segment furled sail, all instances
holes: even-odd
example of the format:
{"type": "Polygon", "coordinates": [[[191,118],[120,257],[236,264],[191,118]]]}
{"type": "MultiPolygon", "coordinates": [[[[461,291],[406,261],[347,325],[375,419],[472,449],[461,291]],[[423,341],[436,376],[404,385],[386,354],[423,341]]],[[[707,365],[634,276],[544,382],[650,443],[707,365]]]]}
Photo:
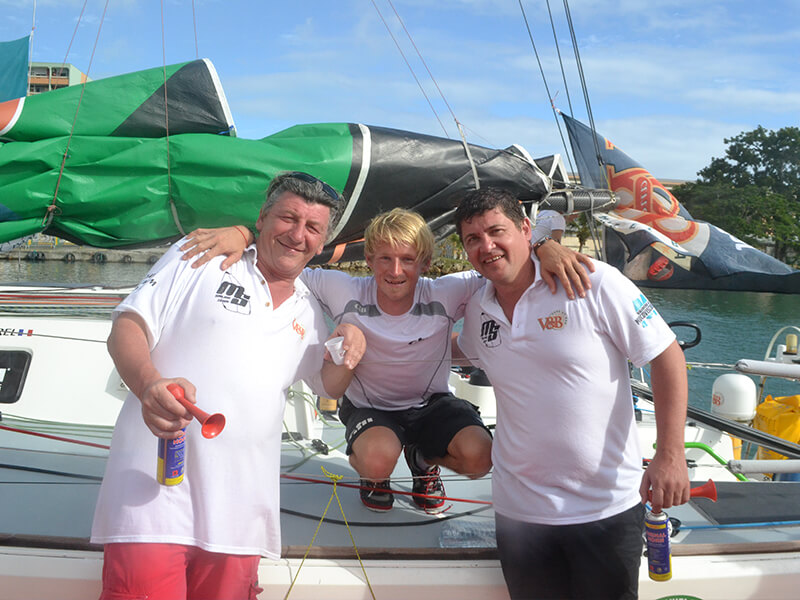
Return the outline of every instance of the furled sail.
{"type": "Polygon", "coordinates": [[[800,293],[800,272],[709,223],[694,220],[688,212],[666,188],[645,169],[606,139],[571,117],[562,114],[583,185],[612,190],[619,198],[617,207],[608,213],[594,215],[605,227],[606,259],[639,285],[649,287],[800,293]]]}
{"type": "Polygon", "coordinates": [[[85,244],[105,248],[166,243],[195,228],[255,222],[271,177],[283,170],[302,170],[318,176],[343,192],[347,201],[342,218],[321,260],[362,258],[361,239],[365,225],[378,212],[402,205],[421,212],[441,238],[451,231],[452,198],[476,185],[475,173],[481,186],[505,186],[520,195],[539,200],[547,197],[553,182],[526,154],[515,147],[500,150],[470,145],[468,154],[462,142],[380,127],[343,123],[298,125],[259,140],[238,139],[221,86],[209,60],[201,60],[104,79],[0,105],[0,242],[40,232],[85,244]]]}

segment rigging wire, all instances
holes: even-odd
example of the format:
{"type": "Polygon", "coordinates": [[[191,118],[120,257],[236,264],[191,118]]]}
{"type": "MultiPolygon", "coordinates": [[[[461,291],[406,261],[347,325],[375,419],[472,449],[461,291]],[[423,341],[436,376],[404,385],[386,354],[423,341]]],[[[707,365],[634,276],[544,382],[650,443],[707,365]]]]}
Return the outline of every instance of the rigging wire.
{"type": "Polygon", "coordinates": [[[578,45],[569,7],[568,0],[563,0],[564,7],[576,60],[576,64],[581,83],[581,87],[583,94],[589,121],[589,126],[591,130],[596,154],[596,158],[605,178],[607,187],[610,189],[608,177],[599,147],[594,120],[588,93],[588,87],[586,83],[585,76],[580,57],[578,45]]]}
{"type": "MultiPolygon", "coordinates": [[[[47,207],[45,215],[42,222],[42,231],[46,230],[51,223],[58,208],[56,204],[59,190],[69,152],[70,145],[73,138],[77,120],[92,64],[95,54],[107,11],[109,0],[106,0],[95,40],[90,57],[89,64],[86,71],[86,77],[82,83],[81,87],[81,91],[76,108],[66,146],[61,162],[51,205],[47,207]]],[[[84,9],[87,0],[85,0],[84,9]]]]}
{"type": "Polygon", "coordinates": [[[162,67],[164,79],[164,106],[165,128],[166,159],[167,167],[167,194],[170,210],[175,224],[182,237],[186,235],[178,216],[172,193],[171,159],[170,150],[169,117],[166,63],[165,21],[164,16],[164,2],[161,0],[161,26],[162,48],[162,67]]]}
{"type": "Polygon", "coordinates": [[[475,183],[475,189],[480,189],[480,182],[475,163],[465,136],[463,127],[446,99],[446,98],[413,39],[411,35],[391,0],[387,0],[400,24],[426,70],[430,79],[436,88],[442,100],[449,111],[458,129],[466,155],[470,165],[475,183]]]}
{"type": "Polygon", "coordinates": [[[557,54],[563,82],[570,112],[570,115],[574,114],[571,99],[564,69],[563,61],[561,55],[552,12],[550,4],[550,0],[546,0],[547,7],[554,39],[554,44],[557,54]]]}
{"type": "Polygon", "coordinates": [[[392,8],[398,21],[406,34],[410,42],[414,48],[428,75],[434,85],[456,124],[460,124],[454,112],[447,101],[441,89],[418,48],[391,0],[387,0],[392,8]]]}
{"type": "MultiPolygon", "coordinates": [[[[563,0],[564,8],[574,52],[583,95],[589,121],[589,126],[592,133],[592,138],[595,150],[597,163],[601,171],[606,184],[606,188],[611,189],[607,171],[601,153],[590,103],[587,86],[581,60],[576,36],[569,7],[568,0],[563,0]]],[[[605,245],[601,244],[599,248],[596,240],[600,239],[594,217],[594,210],[589,211],[593,218],[587,220],[593,242],[595,246],[595,254],[603,261],[607,261],[605,249],[605,245]]]]}
{"type": "MultiPolygon", "coordinates": [[[[72,45],[74,42],[77,32],[82,20],[86,7],[88,0],[84,0],[84,4],[83,5],[77,21],[71,38],[62,63],[62,69],[66,66],[69,54],[71,50],[72,45]]],[[[88,70],[87,72],[87,79],[88,77],[88,70]]]]}
{"type": "Polygon", "coordinates": [[[376,0],[370,0],[384,25],[395,44],[410,72],[412,76],[415,80],[420,90],[425,98],[435,117],[439,123],[444,133],[445,137],[449,138],[450,137],[443,123],[416,75],[412,67],[382,14],[375,1],[376,0]]]}
{"type": "Polygon", "coordinates": [[[26,96],[30,95],[30,84],[31,70],[33,51],[33,44],[35,28],[36,18],[36,0],[34,0],[33,3],[32,16],[31,31],[29,39],[28,54],[28,85],[26,91],[26,96]]]}
{"type": "MultiPolygon", "coordinates": [[[[411,74],[421,91],[444,133],[445,137],[451,138],[429,97],[422,86],[412,67],[374,0],[371,0],[374,7],[395,44],[411,74]]],[[[427,70],[441,96],[445,104],[450,111],[456,123],[468,156],[470,163],[473,167],[473,175],[476,181],[478,181],[474,163],[464,135],[464,130],[469,131],[471,134],[485,142],[487,146],[494,147],[493,143],[459,121],[452,110],[430,71],[431,70],[427,70]]],[[[416,49],[421,61],[427,69],[427,65],[421,55],[403,22],[395,10],[398,20],[405,31],[415,49],[416,49]]],[[[526,160],[516,154],[503,149],[498,149],[498,152],[517,158],[521,160],[526,160]]]]}
{"type": "Polygon", "coordinates": [[[194,36],[196,56],[196,59],[199,59],[199,48],[197,32],[197,24],[195,6],[195,2],[196,1],[192,0],[192,13],[194,36]]]}
{"type": "MultiPolygon", "coordinates": [[[[553,112],[554,118],[569,165],[570,171],[575,172],[561,127],[558,117],[558,111],[555,107],[553,100],[553,96],[551,95],[547,81],[539,55],[522,1],[518,0],[519,4],[530,40],[539,68],[540,72],[545,88],[549,103],[553,112]]],[[[559,62],[561,60],[559,53],[559,62]]]]}

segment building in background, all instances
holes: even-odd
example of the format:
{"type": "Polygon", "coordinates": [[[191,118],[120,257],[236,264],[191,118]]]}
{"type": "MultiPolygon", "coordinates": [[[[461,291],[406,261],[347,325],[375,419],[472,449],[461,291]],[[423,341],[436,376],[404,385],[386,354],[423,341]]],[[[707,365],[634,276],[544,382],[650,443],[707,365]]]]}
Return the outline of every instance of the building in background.
{"type": "Polygon", "coordinates": [[[29,70],[29,95],[37,94],[73,85],[80,84],[92,80],[87,75],[80,71],[73,64],[65,63],[31,62],[29,70]]]}

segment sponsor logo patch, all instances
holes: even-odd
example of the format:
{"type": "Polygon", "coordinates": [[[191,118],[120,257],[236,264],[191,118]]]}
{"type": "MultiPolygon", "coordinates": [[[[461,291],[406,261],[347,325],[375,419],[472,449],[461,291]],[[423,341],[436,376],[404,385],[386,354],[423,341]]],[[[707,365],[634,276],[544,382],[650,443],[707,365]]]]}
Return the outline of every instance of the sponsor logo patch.
{"type": "Polygon", "coordinates": [[[632,302],[636,313],[635,323],[646,329],[648,325],[648,321],[658,314],[654,307],[646,297],[643,294],[632,302]]]}
{"type": "Polygon", "coordinates": [[[484,313],[483,317],[484,319],[481,325],[480,334],[481,340],[485,346],[490,348],[499,346],[501,342],[499,334],[500,326],[492,319],[486,318],[484,313]]]}
{"type": "Polygon", "coordinates": [[[567,315],[562,311],[558,310],[553,312],[549,315],[543,318],[538,318],[537,320],[543,331],[556,330],[563,329],[567,323],[567,315]]]}
{"type": "Polygon", "coordinates": [[[292,327],[294,331],[298,333],[302,341],[303,338],[304,340],[305,332],[305,328],[294,319],[292,321],[292,327]]]}
{"type": "Polygon", "coordinates": [[[215,294],[216,300],[227,310],[240,314],[249,315],[251,311],[250,296],[245,293],[245,289],[230,273],[226,272],[223,276],[222,281],[215,294]]]}

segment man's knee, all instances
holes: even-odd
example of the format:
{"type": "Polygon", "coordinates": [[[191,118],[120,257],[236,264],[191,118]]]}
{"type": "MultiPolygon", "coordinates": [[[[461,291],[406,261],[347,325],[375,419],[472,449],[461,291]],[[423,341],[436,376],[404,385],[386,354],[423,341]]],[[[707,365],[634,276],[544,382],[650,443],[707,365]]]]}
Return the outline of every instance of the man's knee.
{"type": "Polygon", "coordinates": [[[492,468],[491,454],[492,442],[490,435],[484,430],[480,428],[468,428],[457,434],[447,451],[456,459],[459,466],[458,472],[474,479],[486,475],[492,468]]]}
{"type": "Polygon", "coordinates": [[[353,453],[350,458],[351,463],[358,472],[361,477],[368,479],[379,480],[388,478],[391,474],[396,464],[398,456],[393,457],[383,454],[366,452],[361,454],[353,453]]]}
{"type": "Polygon", "coordinates": [[[480,452],[477,452],[473,455],[468,457],[465,461],[465,474],[469,477],[475,479],[482,477],[490,472],[492,467],[491,454],[491,445],[489,444],[486,448],[482,448],[480,452]]]}
{"type": "Polygon", "coordinates": [[[394,469],[402,449],[400,442],[390,430],[383,428],[373,428],[358,438],[353,445],[350,461],[352,466],[358,471],[359,475],[367,479],[379,480],[388,478],[394,469]]]}

